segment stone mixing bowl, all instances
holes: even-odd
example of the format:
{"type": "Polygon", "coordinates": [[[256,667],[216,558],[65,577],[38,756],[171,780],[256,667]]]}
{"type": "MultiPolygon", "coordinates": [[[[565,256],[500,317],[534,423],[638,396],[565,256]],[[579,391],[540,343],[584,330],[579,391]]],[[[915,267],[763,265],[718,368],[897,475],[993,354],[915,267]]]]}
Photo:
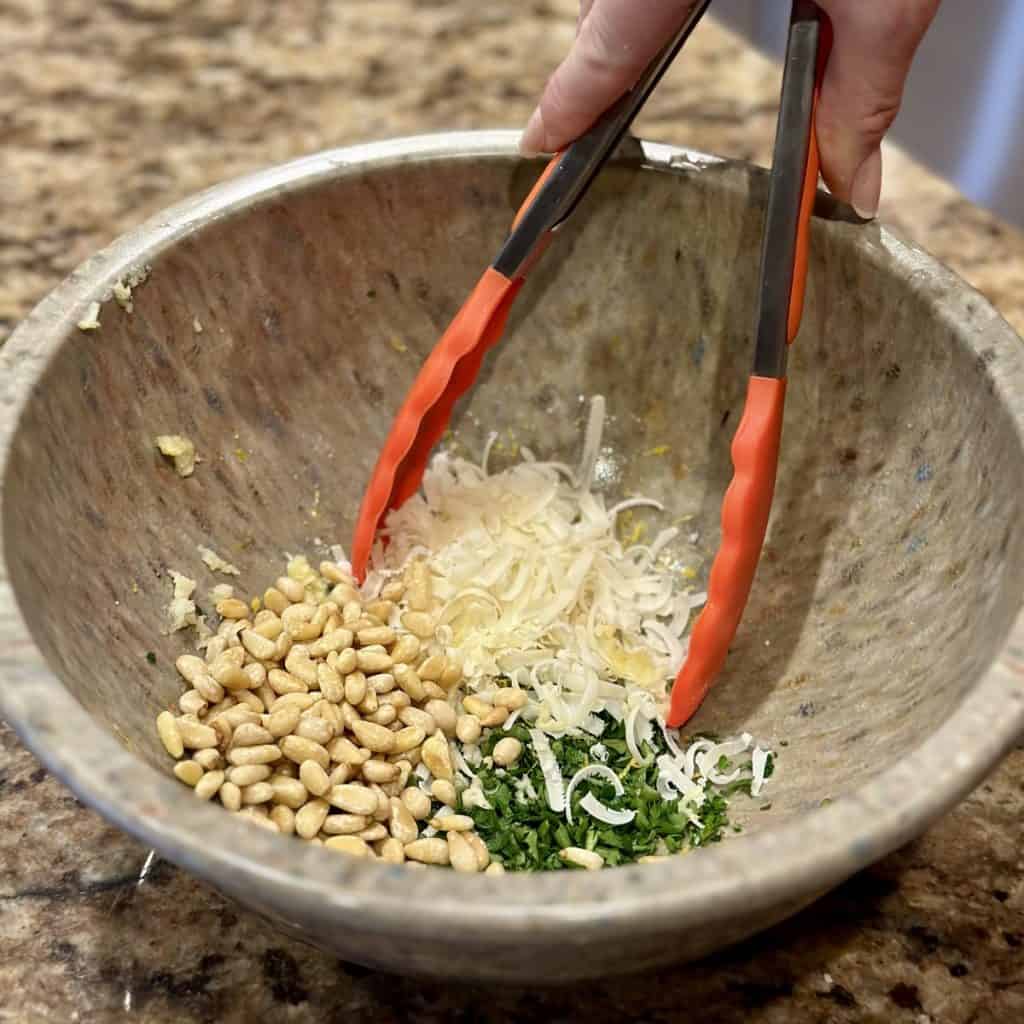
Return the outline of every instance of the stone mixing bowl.
{"type": "MultiPolygon", "coordinates": [[[[364,863],[262,832],[199,800],[170,776],[153,718],[181,692],[172,662],[187,641],[163,634],[169,567],[199,578],[201,595],[217,581],[200,563],[196,545],[207,544],[242,567],[241,587],[257,593],[281,570],[286,550],[323,558],[328,543],[348,540],[361,491],[399,401],[421,361],[495,252],[538,167],[517,159],[513,134],[481,132],[402,140],[324,153],[213,189],[164,213],[89,261],[40,305],[3,350],[0,389],[3,563],[0,567],[0,710],[39,757],[86,802],[168,858],[288,930],[347,959],[382,968],[470,979],[549,983],[698,957],[776,922],[921,831],[977,784],[1014,742],[1024,722],[1024,347],[985,301],[950,272],[878,227],[853,224],[823,198],[814,229],[808,312],[793,357],[779,485],[765,559],[727,670],[693,727],[756,733],[780,750],[770,806],[735,798],[742,834],[664,865],[493,878],[364,863]],[[75,325],[127,273],[151,267],[130,312],[104,300],[100,330],[84,334],[75,325]],[[184,480],[154,451],[154,435],[188,434],[204,461],[184,480]]],[[[584,396],[608,397],[606,484],[610,494],[646,493],[666,502],[665,523],[690,514],[677,554],[704,573],[716,542],[719,501],[730,474],[729,448],[748,374],[765,175],[752,167],[640,143],[610,167],[520,296],[509,331],[457,421],[457,443],[476,453],[492,428],[545,456],[578,457],[584,396]]]]}

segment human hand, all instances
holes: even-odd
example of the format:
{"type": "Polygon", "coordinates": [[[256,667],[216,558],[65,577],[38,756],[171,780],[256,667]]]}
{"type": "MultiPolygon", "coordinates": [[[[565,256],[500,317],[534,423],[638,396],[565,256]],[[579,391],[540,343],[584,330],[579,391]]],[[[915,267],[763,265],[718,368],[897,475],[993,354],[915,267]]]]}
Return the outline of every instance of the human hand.
{"type": "MultiPolygon", "coordinates": [[[[940,0],[817,0],[834,25],[834,44],[821,93],[816,122],[823,176],[833,194],[852,205],[860,216],[868,220],[877,214],[882,180],[881,142],[899,110],[907,74],[918,47],[939,6],[940,0]]],[[[563,147],[584,132],[615,100],[633,85],[652,58],[673,35],[693,5],[693,0],[582,0],[577,37],[568,56],[549,79],[538,106],[525,129],[520,146],[524,153],[552,152],[563,147]]]]}

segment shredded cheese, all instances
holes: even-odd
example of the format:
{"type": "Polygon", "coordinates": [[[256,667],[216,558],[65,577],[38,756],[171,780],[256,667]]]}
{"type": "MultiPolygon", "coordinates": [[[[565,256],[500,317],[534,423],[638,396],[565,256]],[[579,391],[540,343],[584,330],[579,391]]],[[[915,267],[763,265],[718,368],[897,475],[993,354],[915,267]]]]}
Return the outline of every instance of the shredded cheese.
{"type": "Polygon", "coordinates": [[[656,707],[662,705],[685,654],[683,639],[695,602],[683,590],[679,571],[660,562],[665,549],[677,533],[663,530],[650,547],[625,545],[617,538],[617,515],[637,507],[662,507],[650,498],[630,497],[609,508],[603,495],[591,489],[601,442],[604,400],[598,395],[591,406],[581,462],[576,472],[561,463],[536,461],[526,448],[522,452],[524,461],[494,474],[487,469],[495,440],[489,438],[481,466],[446,452],[436,455],[424,476],[422,491],[389,515],[384,531],[390,543],[377,545],[367,586],[379,587],[416,557],[426,557],[434,594],[443,602],[439,620],[463,657],[465,677],[470,690],[487,689],[497,677],[506,676],[531,695],[524,718],[550,735],[585,728],[595,713],[625,700],[634,689],[652,695],[656,707]]]}

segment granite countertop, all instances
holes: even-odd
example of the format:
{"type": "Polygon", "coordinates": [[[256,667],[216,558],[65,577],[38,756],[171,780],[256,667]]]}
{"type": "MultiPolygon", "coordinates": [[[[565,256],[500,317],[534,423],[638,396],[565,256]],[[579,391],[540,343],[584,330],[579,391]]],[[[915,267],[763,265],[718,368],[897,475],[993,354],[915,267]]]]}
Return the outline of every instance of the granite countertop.
{"type": "MultiPolygon", "coordinates": [[[[990,780],[928,834],[857,877],[787,924],[695,967],[546,993],[470,988],[399,979],[339,963],[278,933],[147,851],[80,805],[0,724],[0,1021],[250,1021],[266,1016],[296,1022],[358,1019],[363,1022],[673,1021],[696,1015],[703,1022],[979,1022],[1024,1020],[1024,747],[1014,752],[990,780]]],[[[574,30],[574,0],[207,0],[0,0],[0,117],[5,145],[0,257],[0,342],[40,297],[94,249],[165,205],[225,178],[331,145],[446,128],[518,127],[574,30]]],[[[779,69],[711,23],[703,27],[651,103],[639,130],[647,136],[766,163],[773,131],[779,69]]],[[[1018,329],[1024,328],[1024,237],[971,205],[899,152],[890,150],[883,217],[957,269],[988,296],[1018,329]]]]}

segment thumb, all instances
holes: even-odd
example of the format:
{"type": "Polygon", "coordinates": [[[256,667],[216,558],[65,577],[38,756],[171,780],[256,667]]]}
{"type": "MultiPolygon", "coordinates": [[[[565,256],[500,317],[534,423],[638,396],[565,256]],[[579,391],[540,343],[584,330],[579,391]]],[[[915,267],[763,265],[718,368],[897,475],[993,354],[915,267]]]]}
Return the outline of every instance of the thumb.
{"type": "Polygon", "coordinates": [[[550,78],[521,139],[520,148],[525,153],[552,152],[565,146],[587,130],[602,113],[635,84],[650,61],[683,22],[695,0],[591,0],[584,5],[576,39],[567,57],[550,78]]]}
{"type": "Polygon", "coordinates": [[[822,173],[833,194],[852,205],[860,217],[871,220],[878,212],[882,178],[881,142],[899,111],[906,78],[916,51],[939,6],[939,0],[817,0],[830,17],[834,31],[834,46],[822,88],[816,123],[821,153],[822,173]]]}

